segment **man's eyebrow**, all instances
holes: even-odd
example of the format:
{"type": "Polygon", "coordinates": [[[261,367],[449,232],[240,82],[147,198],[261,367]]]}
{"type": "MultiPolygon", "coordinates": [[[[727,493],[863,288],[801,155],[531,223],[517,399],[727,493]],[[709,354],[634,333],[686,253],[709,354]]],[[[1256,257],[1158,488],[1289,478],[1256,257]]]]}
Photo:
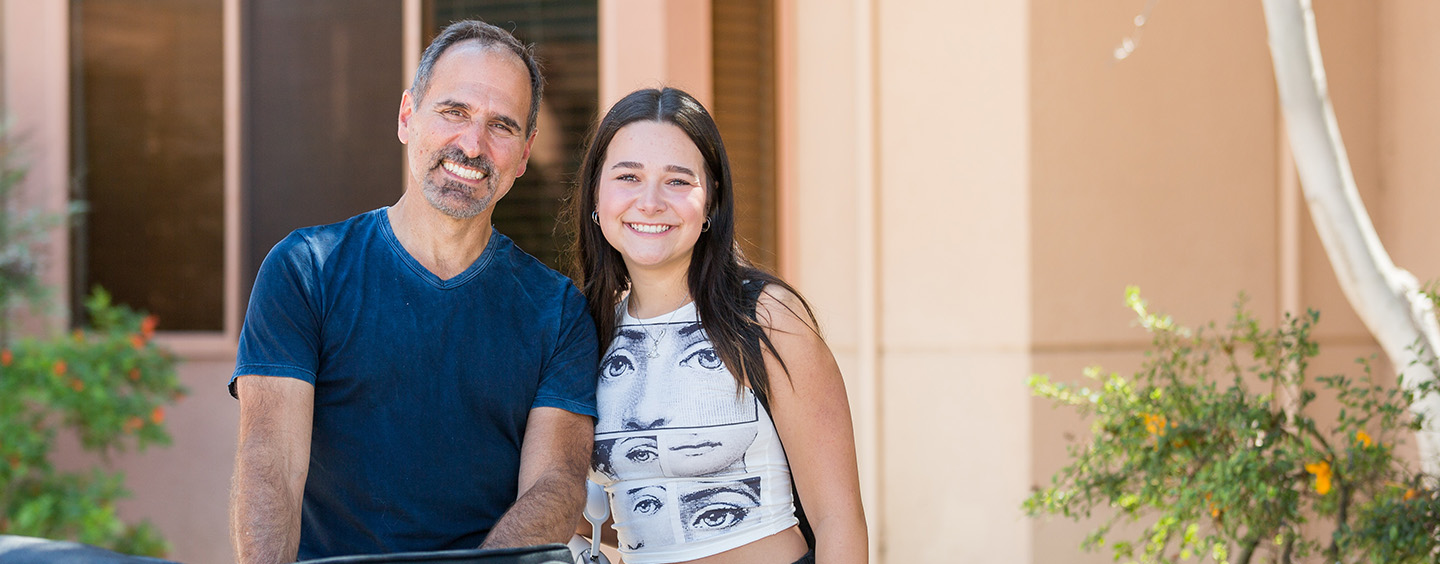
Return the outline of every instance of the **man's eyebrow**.
{"type": "Polygon", "coordinates": [[[451,99],[445,99],[443,100],[437,101],[435,105],[439,107],[464,109],[468,111],[471,107],[466,103],[451,99]]]}
{"type": "Polygon", "coordinates": [[[519,125],[518,121],[506,115],[498,115],[493,118],[511,128],[516,130],[520,130],[521,126],[519,125]]]}
{"type": "MultiPolygon", "coordinates": [[[[469,104],[457,100],[449,99],[445,99],[436,102],[436,106],[448,109],[452,108],[464,110],[468,112],[472,110],[469,104]]],[[[516,119],[503,114],[494,116],[494,119],[513,129],[519,130],[521,127],[516,119]]]]}

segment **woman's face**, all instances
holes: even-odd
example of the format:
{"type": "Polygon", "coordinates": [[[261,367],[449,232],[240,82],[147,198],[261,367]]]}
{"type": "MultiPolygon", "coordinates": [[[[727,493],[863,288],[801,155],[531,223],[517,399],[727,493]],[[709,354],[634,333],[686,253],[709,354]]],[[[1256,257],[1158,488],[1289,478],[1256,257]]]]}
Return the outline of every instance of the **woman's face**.
{"type": "Polygon", "coordinates": [[[607,148],[596,188],[596,211],[601,230],[609,244],[619,252],[631,273],[649,268],[687,266],[706,217],[706,176],[704,160],[696,146],[680,128],[667,122],[639,121],[620,128],[607,148]]]}

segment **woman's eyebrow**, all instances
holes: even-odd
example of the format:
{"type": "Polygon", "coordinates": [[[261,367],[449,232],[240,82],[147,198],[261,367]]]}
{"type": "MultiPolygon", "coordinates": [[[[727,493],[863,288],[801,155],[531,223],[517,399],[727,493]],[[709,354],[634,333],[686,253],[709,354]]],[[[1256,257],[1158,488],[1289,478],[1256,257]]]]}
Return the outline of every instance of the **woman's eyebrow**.
{"type": "Polygon", "coordinates": [[[672,164],[673,165],[667,165],[664,169],[668,172],[680,173],[689,175],[693,177],[698,177],[698,175],[692,170],[686,167],[672,164]]]}

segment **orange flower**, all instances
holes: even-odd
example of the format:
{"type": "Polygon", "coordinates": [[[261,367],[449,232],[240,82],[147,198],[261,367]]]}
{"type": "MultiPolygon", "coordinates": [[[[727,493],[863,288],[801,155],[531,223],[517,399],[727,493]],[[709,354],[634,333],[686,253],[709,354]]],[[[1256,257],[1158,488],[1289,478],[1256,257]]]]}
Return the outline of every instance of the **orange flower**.
{"type": "Polygon", "coordinates": [[[85,387],[84,383],[78,379],[72,379],[70,383],[70,387],[77,392],[82,392],[85,387]]]}
{"type": "Polygon", "coordinates": [[[1332,487],[1332,470],[1330,464],[1323,460],[1316,463],[1305,465],[1306,471],[1316,476],[1315,490],[1321,495],[1327,495],[1332,487]]]}
{"type": "Polygon", "coordinates": [[[2,349],[4,350],[0,350],[0,366],[9,367],[13,362],[13,354],[11,350],[7,349],[2,349]]]}
{"type": "Polygon", "coordinates": [[[1166,433],[1166,428],[1167,424],[1166,419],[1163,415],[1155,415],[1147,413],[1142,413],[1147,430],[1150,434],[1163,437],[1166,433]]]}
{"type": "Polygon", "coordinates": [[[141,373],[139,368],[132,368],[128,373],[128,378],[133,382],[138,382],[141,377],[141,373]]]}
{"type": "Polygon", "coordinates": [[[163,407],[156,407],[152,412],[150,418],[153,423],[157,425],[162,424],[165,419],[165,413],[163,407]]]}
{"type": "Polygon", "coordinates": [[[1356,432],[1356,441],[1364,446],[1362,447],[1369,448],[1373,443],[1372,439],[1365,431],[1361,430],[1356,432]]]}
{"type": "Polygon", "coordinates": [[[58,377],[66,374],[68,370],[68,366],[64,360],[57,360],[53,367],[53,371],[54,375],[58,377]]]}
{"type": "Polygon", "coordinates": [[[154,315],[148,315],[143,319],[141,326],[141,335],[146,340],[153,338],[156,327],[158,323],[158,318],[154,315]]]}
{"type": "Polygon", "coordinates": [[[1413,488],[1410,488],[1405,491],[1403,498],[1404,501],[1409,501],[1419,496],[1413,488]]]}
{"type": "Polygon", "coordinates": [[[138,350],[143,349],[146,345],[146,339],[140,334],[132,334],[130,337],[130,342],[134,348],[138,350]]]}

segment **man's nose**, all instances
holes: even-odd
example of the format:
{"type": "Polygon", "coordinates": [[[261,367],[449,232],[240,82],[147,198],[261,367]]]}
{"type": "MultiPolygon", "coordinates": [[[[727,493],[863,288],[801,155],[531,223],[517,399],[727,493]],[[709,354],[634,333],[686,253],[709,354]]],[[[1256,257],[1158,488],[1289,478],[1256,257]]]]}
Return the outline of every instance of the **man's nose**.
{"type": "Polygon", "coordinates": [[[481,124],[472,124],[465,127],[459,136],[458,143],[459,148],[464,152],[467,157],[474,158],[481,155],[488,140],[488,129],[481,124]]]}

